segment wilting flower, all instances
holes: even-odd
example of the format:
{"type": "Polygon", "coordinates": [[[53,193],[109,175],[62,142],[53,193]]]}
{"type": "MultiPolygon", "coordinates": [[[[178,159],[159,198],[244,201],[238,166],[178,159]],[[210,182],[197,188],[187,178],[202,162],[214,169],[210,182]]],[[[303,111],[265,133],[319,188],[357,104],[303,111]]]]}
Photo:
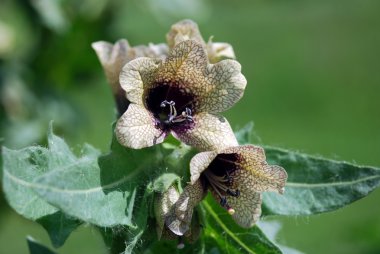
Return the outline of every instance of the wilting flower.
{"type": "Polygon", "coordinates": [[[197,24],[191,20],[182,20],[173,25],[172,26],[170,32],[166,36],[169,48],[172,48],[179,43],[186,40],[195,40],[204,47],[207,53],[209,62],[214,63],[224,59],[235,59],[235,55],[232,47],[230,44],[223,42],[212,42],[212,36],[206,44],[200,32],[197,24]]]}
{"type": "Polygon", "coordinates": [[[121,87],[119,83],[119,75],[124,65],[128,62],[139,57],[165,58],[168,53],[168,48],[166,44],[149,44],[148,46],[140,45],[133,47],[129,45],[128,41],[124,39],[120,39],[114,44],[104,41],[100,41],[92,43],[92,46],[96,53],[101,63],[106,75],[106,77],[110,85],[117,104],[118,110],[121,114],[125,112],[129,104],[128,100],[126,98],[125,91],[121,87]]]}
{"type": "Polygon", "coordinates": [[[220,204],[224,208],[231,214],[236,223],[243,227],[251,227],[257,222],[261,214],[262,191],[273,191],[283,194],[287,177],[287,173],[282,167],[274,165],[268,165],[262,148],[251,145],[242,145],[244,146],[230,147],[218,152],[213,151],[207,152],[202,152],[194,156],[190,162],[191,182],[180,196],[176,203],[174,214],[177,216],[167,218],[166,223],[169,228],[175,233],[179,235],[185,233],[191,220],[192,212],[194,208],[200,201],[209,189],[213,196],[220,204]]]}
{"type": "MultiPolygon", "coordinates": [[[[174,209],[174,205],[177,201],[180,195],[177,189],[172,184],[168,190],[163,193],[158,193],[155,197],[154,208],[155,216],[157,224],[157,233],[158,239],[173,240],[178,240],[178,248],[183,248],[184,244],[182,236],[183,235],[179,236],[173,233],[165,224],[165,219],[170,216],[174,209]]],[[[184,236],[186,240],[190,243],[194,242],[199,238],[201,230],[201,226],[197,217],[196,212],[192,218],[190,228],[186,232],[184,236]]]]}
{"type": "Polygon", "coordinates": [[[209,64],[206,53],[202,45],[193,40],[186,40],[177,44],[169,53],[168,57],[163,60],[143,57],[133,60],[125,65],[120,75],[120,84],[126,92],[127,98],[131,103],[128,109],[118,121],[116,128],[116,136],[122,145],[133,148],[143,148],[162,142],[169,133],[184,143],[202,150],[217,150],[225,147],[238,145],[227,119],[217,114],[230,108],[242,97],[247,81],[241,73],[241,67],[239,63],[233,60],[224,60],[214,64],[209,64]]]}

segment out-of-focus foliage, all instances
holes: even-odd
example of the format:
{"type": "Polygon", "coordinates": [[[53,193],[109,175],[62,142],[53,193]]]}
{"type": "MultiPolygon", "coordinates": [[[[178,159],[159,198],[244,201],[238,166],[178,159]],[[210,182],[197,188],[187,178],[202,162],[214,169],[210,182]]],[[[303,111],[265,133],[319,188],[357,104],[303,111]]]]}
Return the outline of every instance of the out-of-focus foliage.
{"type": "MultiPolygon", "coordinates": [[[[46,144],[45,135],[49,121],[54,120],[55,130],[71,144],[89,142],[105,151],[111,138],[110,123],[114,117],[112,96],[90,43],[101,39],[111,41],[124,37],[133,45],[164,41],[164,34],[171,24],[183,18],[191,18],[199,23],[205,36],[215,35],[215,39],[231,42],[249,83],[244,98],[228,115],[232,125],[241,125],[252,120],[256,123],[256,131],[266,144],[278,145],[364,164],[380,165],[379,153],[380,149],[379,87],[380,77],[378,60],[380,31],[379,0],[347,1],[242,1],[238,2],[225,0],[201,1],[171,1],[72,0],[50,1],[28,0],[24,1],[2,0],[0,11],[0,136],[8,147],[18,148],[35,143],[46,144]],[[196,3],[189,7],[189,2],[196,3]]],[[[306,219],[287,219],[279,239],[308,253],[377,253],[379,249],[380,226],[377,191],[369,197],[335,213],[306,219]]],[[[17,216],[7,208],[0,197],[0,247],[0,252],[26,253],[24,234],[29,233],[48,243],[47,235],[39,228],[17,216]]],[[[59,253],[104,253],[104,246],[96,244],[99,236],[88,228],[79,228],[59,253]]]]}
{"type": "Polygon", "coordinates": [[[28,237],[27,240],[28,245],[29,249],[29,252],[32,254],[54,254],[56,253],[52,251],[38,242],[33,239],[32,237],[28,237]]]}

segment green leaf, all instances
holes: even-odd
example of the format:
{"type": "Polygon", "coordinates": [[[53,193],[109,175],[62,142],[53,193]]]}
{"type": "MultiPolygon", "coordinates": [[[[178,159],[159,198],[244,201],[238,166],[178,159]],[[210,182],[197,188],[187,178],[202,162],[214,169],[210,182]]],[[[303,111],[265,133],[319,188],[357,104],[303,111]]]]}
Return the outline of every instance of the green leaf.
{"type": "Polygon", "coordinates": [[[51,154],[48,149],[36,146],[32,146],[21,150],[11,150],[4,147],[2,151],[3,165],[3,187],[6,198],[11,207],[18,213],[31,220],[37,221],[47,230],[52,242],[56,248],[61,246],[65,241],[69,235],[80,223],[75,219],[66,216],[58,209],[47,202],[36,194],[35,190],[39,187],[34,181],[44,174],[48,173],[56,167],[60,167],[53,160],[49,160],[51,154]],[[51,220],[58,217],[58,221],[51,220]],[[56,228],[56,223],[61,226],[56,228]]]}
{"type": "Polygon", "coordinates": [[[260,228],[271,241],[276,244],[276,246],[280,248],[283,254],[301,254],[303,253],[295,249],[277,243],[277,234],[280,230],[282,225],[277,221],[266,221],[260,220],[257,224],[260,228]]]}
{"type": "Polygon", "coordinates": [[[271,164],[276,164],[285,168],[288,174],[288,180],[285,189],[284,195],[280,195],[273,193],[264,193],[263,214],[268,215],[276,214],[283,215],[308,215],[336,210],[364,197],[380,185],[380,169],[367,166],[359,166],[345,162],[330,160],[282,149],[270,147],[266,147],[265,150],[268,162],[271,164]]]}
{"type": "MultiPolygon", "coordinates": [[[[145,231],[147,226],[147,223],[150,212],[149,206],[153,203],[153,189],[149,187],[154,184],[150,183],[147,188],[145,188],[144,194],[142,197],[138,207],[134,213],[134,220],[136,224],[135,228],[128,231],[127,235],[128,239],[124,253],[125,254],[130,254],[134,253],[134,250],[145,231]]],[[[145,247],[141,245],[137,247],[145,247]]]]}
{"type": "MultiPolygon", "coordinates": [[[[154,239],[153,241],[157,241],[156,233],[156,229],[148,230],[147,233],[147,228],[152,225],[148,225],[148,218],[153,217],[153,208],[152,208],[154,196],[154,192],[158,192],[160,193],[165,192],[168,188],[174,184],[178,189],[180,186],[180,179],[178,175],[171,173],[164,173],[157,176],[158,177],[146,185],[145,191],[140,203],[139,207],[134,215],[135,220],[136,224],[136,229],[131,229],[127,235],[129,239],[127,243],[126,248],[124,252],[126,254],[130,254],[137,250],[140,251],[145,250],[147,245],[154,239]],[[138,245],[139,240],[141,243],[138,245]]],[[[155,224],[156,222],[151,221],[155,224]]]]}
{"type": "Polygon", "coordinates": [[[240,227],[235,223],[230,215],[217,204],[209,194],[207,200],[201,203],[203,207],[206,221],[202,238],[204,238],[207,253],[234,253],[238,254],[243,253],[255,253],[259,254],[282,253],[278,247],[273,244],[257,226],[255,226],[249,229],[245,229],[240,227]]]}
{"type": "Polygon", "coordinates": [[[51,251],[51,250],[40,243],[34,240],[32,237],[28,236],[27,239],[28,246],[30,254],[56,254],[55,252],[51,251]]]}
{"type": "Polygon", "coordinates": [[[2,180],[3,174],[3,151],[2,153],[3,147],[3,143],[4,139],[0,137],[0,181],[2,180]]]}
{"type": "MultiPolygon", "coordinates": [[[[125,243],[123,251],[127,254],[144,247],[141,243],[145,239],[142,239],[147,227],[148,218],[152,214],[151,209],[153,202],[153,192],[162,192],[166,190],[175,182],[179,185],[180,178],[175,173],[165,173],[167,168],[163,161],[165,155],[173,153],[164,149],[159,145],[154,147],[136,150],[126,148],[120,145],[114,137],[111,147],[111,152],[108,154],[99,158],[99,164],[102,171],[101,176],[103,183],[108,184],[120,181],[127,178],[128,182],[122,189],[119,186],[118,191],[122,190],[127,191],[136,190],[136,196],[135,201],[128,204],[132,212],[130,217],[133,218],[133,227],[124,230],[123,233],[125,236],[125,243]]],[[[120,246],[116,246],[117,242],[108,241],[108,245],[113,249],[121,251],[120,246]]],[[[110,230],[109,234],[103,234],[106,239],[115,237],[114,233],[110,230]]]]}
{"type": "Polygon", "coordinates": [[[169,189],[169,187],[173,185],[174,184],[176,184],[176,187],[180,187],[180,178],[177,174],[171,173],[163,173],[163,174],[159,176],[154,180],[152,185],[150,188],[155,192],[163,193],[164,192],[169,189]]]}
{"type": "Polygon", "coordinates": [[[31,147],[19,150],[11,150],[4,147],[3,150],[3,184],[4,192],[10,206],[20,214],[29,219],[36,220],[47,215],[52,214],[58,211],[57,207],[52,206],[42,199],[33,191],[36,186],[33,184],[34,179],[49,171],[46,164],[47,164],[48,150],[41,147],[31,147]]]}
{"type": "MultiPolygon", "coordinates": [[[[275,193],[264,193],[263,206],[263,215],[308,215],[336,210],[364,197],[380,185],[380,169],[368,166],[360,166],[340,161],[336,161],[313,156],[283,149],[271,147],[264,147],[267,159],[270,164],[275,164],[284,167],[288,174],[288,180],[285,189],[284,195],[279,195],[275,193]]],[[[250,134],[254,125],[248,125],[238,132],[241,144],[251,143],[252,139],[250,134]]]]}
{"type": "Polygon", "coordinates": [[[235,132],[236,139],[238,140],[238,143],[242,145],[242,144],[255,143],[253,144],[261,143],[261,141],[254,131],[254,123],[251,121],[241,128],[236,131],[235,132]]]}
{"type": "Polygon", "coordinates": [[[48,233],[51,241],[54,247],[57,248],[61,247],[72,232],[83,223],[79,220],[69,217],[65,214],[60,211],[53,214],[48,215],[38,219],[37,222],[43,226],[48,233]]]}
{"type": "Polygon", "coordinates": [[[99,152],[87,144],[85,147],[80,158],[76,157],[70,150],[64,141],[51,133],[49,137],[50,156],[47,158],[51,161],[59,162],[61,165],[50,172],[39,177],[34,181],[37,185],[36,192],[42,197],[50,203],[58,207],[67,214],[93,224],[103,227],[109,227],[120,225],[135,226],[132,220],[132,215],[135,203],[137,188],[141,183],[142,175],[147,165],[152,166],[151,160],[153,149],[135,152],[130,149],[119,147],[118,143],[113,142],[113,147],[116,152],[112,151],[109,155],[101,157],[98,164],[98,158],[99,152]]]}

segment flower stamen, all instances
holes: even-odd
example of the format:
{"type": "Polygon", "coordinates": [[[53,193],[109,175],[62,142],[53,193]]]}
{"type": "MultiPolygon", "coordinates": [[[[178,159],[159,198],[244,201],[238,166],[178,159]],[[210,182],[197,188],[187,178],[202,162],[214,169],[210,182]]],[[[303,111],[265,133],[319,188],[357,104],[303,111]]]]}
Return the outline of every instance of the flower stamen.
{"type": "Polygon", "coordinates": [[[160,106],[161,108],[165,108],[168,104],[170,110],[168,115],[168,119],[164,121],[165,123],[166,124],[181,123],[185,121],[189,122],[193,122],[192,112],[190,108],[186,107],[184,112],[183,110],[179,116],[178,114],[175,106],[175,102],[173,101],[169,101],[165,100],[161,102],[160,106]]]}
{"type": "Polygon", "coordinates": [[[204,173],[211,187],[219,197],[220,199],[220,205],[225,208],[226,208],[229,214],[234,214],[235,210],[231,207],[228,204],[226,195],[228,195],[237,198],[240,196],[240,192],[237,188],[237,190],[231,190],[231,189],[227,187],[227,185],[231,186],[233,181],[233,179],[228,173],[224,176],[218,176],[207,170],[204,173]],[[225,192],[225,195],[221,194],[225,192]]]}
{"type": "Polygon", "coordinates": [[[227,189],[227,194],[234,197],[239,197],[240,195],[240,191],[238,189],[234,191],[233,190],[227,189]]]}

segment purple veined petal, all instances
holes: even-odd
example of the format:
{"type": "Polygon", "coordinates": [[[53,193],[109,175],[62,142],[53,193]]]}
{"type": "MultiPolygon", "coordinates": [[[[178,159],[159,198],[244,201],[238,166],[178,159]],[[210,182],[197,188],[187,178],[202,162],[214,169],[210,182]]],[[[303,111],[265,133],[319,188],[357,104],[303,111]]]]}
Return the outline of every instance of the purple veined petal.
{"type": "Polygon", "coordinates": [[[177,201],[173,210],[169,214],[166,219],[165,223],[168,228],[175,234],[181,236],[185,234],[189,230],[191,223],[194,209],[205,196],[207,193],[202,184],[200,180],[192,184],[188,184],[180,195],[177,201]]]}
{"type": "Polygon", "coordinates": [[[117,123],[115,131],[119,143],[127,147],[138,149],[152,146],[156,144],[162,143],[167,134],[167,133],[155,127],[155,120],[152,114],[143,107],[135,104],[130,104],[127,111],[121,116],[117,123]]]}
{"type": "Polygon", "coordinates": [[[127,99],[133,103],[143,106],[144,105],[143,96],[144,90],[154,82],[155,77],[157,70],[159,60],[146,57],[141,57],[131,61],[124,66],[120,74],[120,84],[122,88],[126,93],[127,99]]]}
{"type": "Polygon", "coordinates": [[[213,150],[217,151],[229,147],[234,146],[238,146],[238,143],[230,126],[228,122],[224,117],[212,114],[206,113],[200,113],[195,115],[193,119],[194,123],[194,126],[190,128],[177,128],[172,130],[172,134],[178,139],[186,144],[194,147],[202,151],[213,150]]]}

